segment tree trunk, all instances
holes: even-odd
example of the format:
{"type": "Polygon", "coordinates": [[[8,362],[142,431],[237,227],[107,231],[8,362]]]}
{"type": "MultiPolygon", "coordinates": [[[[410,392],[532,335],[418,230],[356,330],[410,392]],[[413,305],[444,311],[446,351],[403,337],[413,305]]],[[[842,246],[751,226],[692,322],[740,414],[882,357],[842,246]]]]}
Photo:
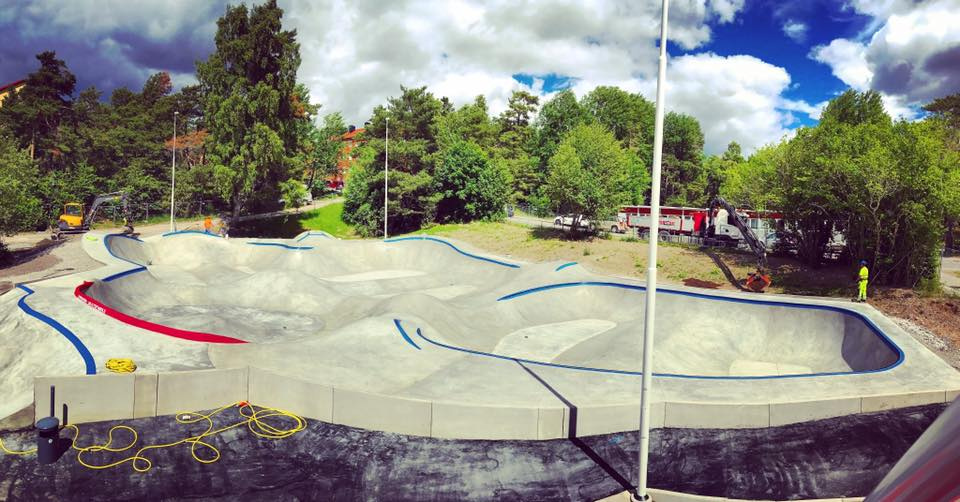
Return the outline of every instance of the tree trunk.
{"type": "Polygon", "coordinates": [[[945,246],[947,248],[954,249],[955,247],[954,231],[955,221],[951,220],[947,220],[946,223],[945,246]]]}
{"type": "Polygon", "coordinates": [[[313,194],[313,188],[315,179],[316,169],[317,168],[311,169],[311,173],[307,187],[308,193],[313,194]]]}

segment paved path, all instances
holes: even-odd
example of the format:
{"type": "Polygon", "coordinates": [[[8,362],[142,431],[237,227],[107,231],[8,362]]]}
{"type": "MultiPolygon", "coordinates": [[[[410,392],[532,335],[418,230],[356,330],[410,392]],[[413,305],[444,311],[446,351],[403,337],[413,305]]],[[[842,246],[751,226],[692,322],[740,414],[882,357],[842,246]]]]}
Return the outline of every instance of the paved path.
{"type": "Polygon", "coordinates": [[[960,256],[955,256],[951,257],[944,257],[942,261],[941,272],[941,281],[944,286],[951,289],[956,293],[960,293],[960,256]]]}

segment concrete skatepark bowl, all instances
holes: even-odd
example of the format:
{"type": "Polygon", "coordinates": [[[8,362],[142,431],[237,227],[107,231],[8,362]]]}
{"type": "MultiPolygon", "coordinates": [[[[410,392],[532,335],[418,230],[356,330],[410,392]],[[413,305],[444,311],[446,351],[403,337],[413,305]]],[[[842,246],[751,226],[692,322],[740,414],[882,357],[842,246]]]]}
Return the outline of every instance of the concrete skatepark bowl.
{"type": "MultiPolygon", "coordinates": [[[[178,232],[143,240],[116,235],[88,234],[82,243],[89,254],[106,265],[99,270],[24,286],[0,297],[0,375],[4,385],[0,419],[33,403],[33,377],[101,373],[107,357],[131,357],[144,374],[158,374],[161,390],[168,375],[206,369],[243,372],[244,396],[282,400],[268,405],[302,410],[313,418],[377,430],[438,437],[497,439],[544,439],[624,431],[637,428],[644,288],[636,280],[599,276],[574,263],[529,263],[477,253],[462,243],[425,236],[403,237],[386,241],[340,241],[322,233],[305,233],[292,240],[230,239],[194,232],[178,232]]],[[[843,415],[952,400],[960,386],[960,375],[870,306],[809,298],[718,292],[672,287],[659,291],[655,353],[654,426],[706,428],[766,427],[843,415]]]]}

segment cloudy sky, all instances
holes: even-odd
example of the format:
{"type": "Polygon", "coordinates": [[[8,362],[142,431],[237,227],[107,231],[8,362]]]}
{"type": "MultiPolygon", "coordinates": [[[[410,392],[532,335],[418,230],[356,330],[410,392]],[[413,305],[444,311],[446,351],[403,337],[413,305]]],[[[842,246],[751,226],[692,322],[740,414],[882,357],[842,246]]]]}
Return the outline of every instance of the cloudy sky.
{"type": "MultiPolygon", "coordinates": [[[[363,124],[374,106],[399,93],[399,86],[427,85],[431,91],[463,104],[484,93],[494,114],[502,110],[512,89],[528,89],[545,97],[568,86],[581,96],[597,85],[615,85],[654,98],[659,30],[659,0],[506,0],[502,1],[436,0],[280,0],[286,27],[297,29],[303,63],[298,76],[327,113],[340,110],[351,123],[363,124]]],[[[697,116],[704,128],[708,153],[718,153],[733,139],[749,150],[787,135],[798,126],[814,124],[825,102],[848,87],[881,91],[888,110],[897,117],[916,119],[919,105],[960,89],[960,0],[675,0],[671,2],[667,108],[697,116]]],[[[178,86],[194,82],[194,62],[212,52],[216,18],[224,13],[226,2],[182,0],[0,0],[0,85],[21,78],[36,67],[35,53],[54,49],[78,77],[80,89],[92,85],[108,94],[119,85],[139,89],[148,74],[168,70],[178,86]]]]}

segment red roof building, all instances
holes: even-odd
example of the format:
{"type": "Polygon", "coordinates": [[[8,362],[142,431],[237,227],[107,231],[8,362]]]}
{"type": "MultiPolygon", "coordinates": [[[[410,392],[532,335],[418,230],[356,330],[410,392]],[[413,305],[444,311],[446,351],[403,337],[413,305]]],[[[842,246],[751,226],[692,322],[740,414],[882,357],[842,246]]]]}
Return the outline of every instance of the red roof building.
{"type": "Polygon", "coordinates": [[[336,190],[342,189],[346,180],[349,176],[349,171],[355,161],[351,151],[362,143],[362,133],[366,130],[363,128],[355,128],[351,126],[349,131],[341,135],[339,139],[342,143],[342,145],[337,163],[337,172],[327,178],[327,187],[336,190]]]}
{"type": "Polygon", "coordinates": [[[1,86],[0,87],[0,106],[2,106],[2,102],[13,92],[19,92],[26,84],[26,79],[20,80],[1,86]]]}

